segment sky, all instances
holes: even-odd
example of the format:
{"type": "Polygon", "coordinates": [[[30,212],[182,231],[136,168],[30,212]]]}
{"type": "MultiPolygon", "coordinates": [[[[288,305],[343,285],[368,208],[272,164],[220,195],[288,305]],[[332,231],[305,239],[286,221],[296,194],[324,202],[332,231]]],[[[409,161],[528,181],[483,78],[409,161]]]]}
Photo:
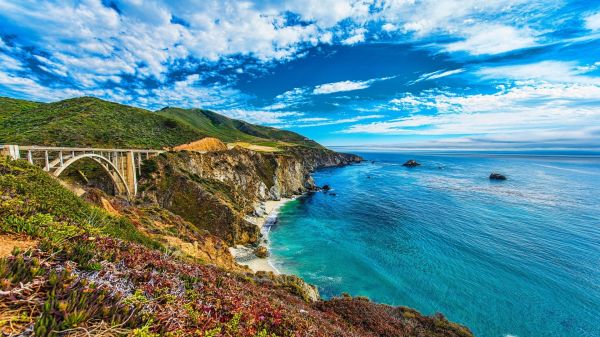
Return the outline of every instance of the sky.
{"type": "Polygon", "coordinates": [[[46,102],[81,96],[91,96],[153,110],[168,106],[207,108],[246,121],[296,131],[329,146],[384,148],[505,149],[549,149],[600,150],[600,1],[460,0],[339,0],[187,1],[103,0],[61,1],[0,0],[0,95],[46,102]]]}

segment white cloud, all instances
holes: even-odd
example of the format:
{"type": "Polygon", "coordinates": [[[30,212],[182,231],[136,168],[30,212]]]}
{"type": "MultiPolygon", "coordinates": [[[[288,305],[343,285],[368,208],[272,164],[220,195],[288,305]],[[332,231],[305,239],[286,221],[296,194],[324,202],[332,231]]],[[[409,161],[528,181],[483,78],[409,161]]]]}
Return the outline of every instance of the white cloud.
{"type": "Polygon", "coordinates": [[[312,92],[314,95],[329,94],[339,92],[343,92],[359,90],[365,89],[370,87],[374,83],[379,81],[388,80],[394,77],[386,77],[380,78],[367,80],[363,81],[353,81],[349,80],[330,83],[323,84],[315,86],[312,92]]]}
{"type": "Polygon", "coordinates": [[[390,102],[392,106],[399,106],[404,109],[412,109],[434,108],[440,113],[469,113],[503,111],[519,112],[528,109],[542,110],[559,106],[564,106],[567,110],[570,105],[584,106],[589,105],[595,108],[600,108],[600,84],[553,83],[545,82],[536,82],[528,84],[522,84],[507,89],[503,88],[493,94],[476,94],[464,96],[446,92],[440,92],[418,96],[408,94],[401,98],[392,99],[390,102]]]}
{"type": "Polygon", "coordinates": [[[537,44],[533,32],[528,29],[518,29],[514,27],[496,24],[484,24],[471,27],[466,31],[466,38],[462,41],[451,43],[444,46],[446,51],[450,52],[463,51],[473,55],[496,54],[503,53],[511,51],[535,46],[537,44]]]}
{"type": "Polygon", "coordinates": [[[341,43],[347,45],[351,45],[366,41],[365,40],[365,34],[367,30],[363,28],[358,28],[360,29],[355,29],[352,33],[353,35],[341,41],[341,43]]]}
{"type": "Polygon", "coordinates": [[[342,39],[342,44],[349,45],[357,44],[358,43],[363,42],[365,41],[365,37],[364,34],[361,33],[347,38],[343,40],[342,39]]]}
{"type": "Polygon", "coordinates": [[[426,73],[422,75],[416,80],[415,80],[409,83],[412,84],[426,80],[430,80],[437,79],[461,73],[465,71],[465,69],[459,68],[461,69],[447,70],[449,71],[440,70],[429,73],[426,73]]]}
{"type": "Polygon", "coordinates": [[[300,88],[294,88],[276,96],[274,100],[273,104],[265,107],[262,109],[269,110],[279,110],[296,107],[296,106],[307,103],[309,100],[307,96],[310,92],[310,89],[305,87],[300,88]]]}
{"type": "Polygon", "coordinates": [[[277,112],[257,110],[233,109],[229,110],[218,110],[217,112],[235,119],[240,119],[251,123],[264,124],[277,125],[286,123],[284,117],[298,116],[302,116],[304,113],[296,112],[277,112]]]}
{"type": "Polygon", "coordinates": [[[11,71],[9,72],[15,71],[24,70],[24,66],[21,61],[18,60],[10,56],[5,54],[0,51],[0,71],[11,71]]]}
{"type": "Polygon", "coordinates": [[[409,114],[403,117],[377,122],[353,125],[340,132],[392,135],[414,135],[444,137],[467,135],[482,135],[488,138],[493,137],[511,139],[540,139],[544,135],[557,135],[561,132],[572,132],[584,129],[592,125],[600,125],[600,84],[560,83],[537,82],[529,84],[523,84],[508,88],[502,88],[494,94],[459,95],[446,92],[431,93],[418,96],[408,94],[402,97],[390,101],[390,107],[409,114]],[[427,115],[422,112],[428,109],[432,109],[427,115]],[[420,114],[411,114],[415,111],[420,114]]]}
{"type": "Polygon", "coordinates": [[[307,118],[304,118],[296,119],[295,122],[304,123],[311,122],[317,122],[328,121],[331,119],[320,117],[311,117],[307,118]]]}
{"type": "Polygon", "coordinates": [[[429,80],[436,79],[453,75],[464,72],[466,70],[462,69],[457,69],[453,70],[445,71],[444,72],[433,74],[427,77],[426,80],[429,80]]]}
{"type": "Polygon", "coordinates": [[[445,114],[431,116],[423,115],[417,115],[388,121],[353,125],[341,133],[364,133],[398,135],[413,135],[444,136],[478,134],[488,135],[493,134],[505,135],[507,137],[519,135],[524,136],[530,135],[540,132],[546,132],[558,129],[572,130],[588,126],[592,122],[596,123],[600,122],[600,109],[580,108],[572,109],[567,112],[559,108],[551,108],[543,111],[532,109],[524,109],[518,113],[510,112],[504,112],[445,114]]]}
{"type": "Polygon", "coordinates": [[[600,12],[599,12],[585,17],[585,27],[590,30],[600,30],[600,12]]]}
{"type": "Polygon", "coordinates": [[[358,90],[365,89],[371,86],[372,81],[354,81],[346,80],[348,81],[343,81],[319,85],[314,88],[313,93],[318,95],[323,94],[329,94],[338,92],[342,92],[358,90]]]}
{"type": "Polygon", "coordinates": [[[306,127],[314,127],[330,125],[344,124],[356,122],[363,120],[384,118],[384,115],[360,115],[355,117],[345,118],[332,119],[324,118],[307,118],[299,119],[294,121],[295,127],[303,128],[306,127]],[[301,123],[311,122],[307,124],[302,124],[296,125],[297,122],[303,122],[301,123]]]}
{"type": "Polygon", "coordinates": [[[282,8],[285,8],[299,14],[308,21],[315,21],[322,27],[332,27],[340,21],[349,18],[366,18],[369,14],[369,7],[373,1],[359,1],[337,0],[297,0],[295,1],[284,1],[280,2],[282,8]]]}
{"type": "Polygon", "coordinates": [[[535,63],[523,64],[482,68],[475,73],[485,79],[508,79],[525,81],[530,80],[539,80],[553,82],[592,83],[600,83],[600,80],[596,77],[584,76],[583,74],[594,69],[597,65],[579,66],[574,62],[560,61],[543,61],[535,63]]]}
{"type": "Polygon", "coordinates": [[[399,28],[395,25],[390,23],[387,23],[382,26],[382,29],[387,32],[391,32],[396,30],[399,28]]]}
{"type": "MultiPolygon", "coordinates": [[[[196,58],[213,60],[237,54],[250,55],[264,61],[288,58],[297,53],[301,45],[317,43],[323,33],[316,24],[288,26],[280,24],[282,17],[279,11],[260,11],[250,3],[233,1],[211,1],[195,4],[184,4],[153,2],[116,2],[119,7],[121,14],[103,5],[97,0],[87,0],[68,5],[61,2],[50,2],[34,3],[22,2],[12,3],[0,2],[0,16],[14,24],[15,32],[31,32],[21,38],[27,43],[46,51],[48,60],[62,67],[67,66],[72,73],[83,73],[79,76],[85,78],[87,74],[134,74],[144,77],[152,76],[161,79],[173,63],[192,55],[196,58]],[[189,22],[189,26],[171,23],[173,14],[189,22]]],[[[331,40],[331,35],[325,35],[323,40],[331,40]]]]}

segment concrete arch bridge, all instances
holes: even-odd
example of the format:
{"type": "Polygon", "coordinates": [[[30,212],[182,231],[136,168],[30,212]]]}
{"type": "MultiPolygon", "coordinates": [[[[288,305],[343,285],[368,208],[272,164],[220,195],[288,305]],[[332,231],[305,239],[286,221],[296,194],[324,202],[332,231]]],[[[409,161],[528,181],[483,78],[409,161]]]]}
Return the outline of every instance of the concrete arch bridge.
{"type": "Polygon", "coordinates": [[[138,192],[138,178],[141,174],[141,165],[143,160],[150,158],[164,152],[160,150],[128,149],[79,148],[75,147],[57,147],[35,146],[0,145],[0,154],[11,157],[13,159],[25,159],[34,165],[42,167],[44,170],[57,177],[72,164],[84,158],[88,158],[98,163],[106,172],[112,181],[118,194],[132,198],[136,196],[138,192]]]}

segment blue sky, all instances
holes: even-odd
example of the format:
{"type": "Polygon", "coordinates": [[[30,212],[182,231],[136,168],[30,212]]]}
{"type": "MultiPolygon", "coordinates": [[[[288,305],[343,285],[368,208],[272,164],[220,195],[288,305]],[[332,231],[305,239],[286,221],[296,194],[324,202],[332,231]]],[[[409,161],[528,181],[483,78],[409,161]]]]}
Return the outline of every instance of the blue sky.
{"type": "Polygon", "coordinates": [[[154,110],[166,106],[209,108],[235,118],[296,131],[331,146],[422,148],[518,149],[600,149],[600,3],[595,1],[447,0],[418,1],[407,0],[183,1],[54,1],[0,1],[0,95],[43,101],[51,101],[87,95],[154,110]]]}

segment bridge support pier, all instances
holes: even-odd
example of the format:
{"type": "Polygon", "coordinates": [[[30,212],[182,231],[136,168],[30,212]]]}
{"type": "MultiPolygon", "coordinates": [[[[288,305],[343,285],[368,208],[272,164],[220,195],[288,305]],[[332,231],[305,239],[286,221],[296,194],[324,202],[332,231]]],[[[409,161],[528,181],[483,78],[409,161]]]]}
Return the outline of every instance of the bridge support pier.
{"type": "Polygon", "coordinates": [[[1,148],[0,153],[4,156],[9,156],[11,159],[15,160],[20,159],[20,152],[19,145],[6,145],[1,148]]]}
{"type": "MultiPolygon", "coordinates": [[[[136,165],[134,154],[131,150],[126,156],[126,165],[125,169],[127,185],[128,185],[130,191],[133,195],[137,195],[137,184],[136,169],[135,165],[136,165]]],[[[142,165],[139,162],[138,165],[142,165]]]]}

